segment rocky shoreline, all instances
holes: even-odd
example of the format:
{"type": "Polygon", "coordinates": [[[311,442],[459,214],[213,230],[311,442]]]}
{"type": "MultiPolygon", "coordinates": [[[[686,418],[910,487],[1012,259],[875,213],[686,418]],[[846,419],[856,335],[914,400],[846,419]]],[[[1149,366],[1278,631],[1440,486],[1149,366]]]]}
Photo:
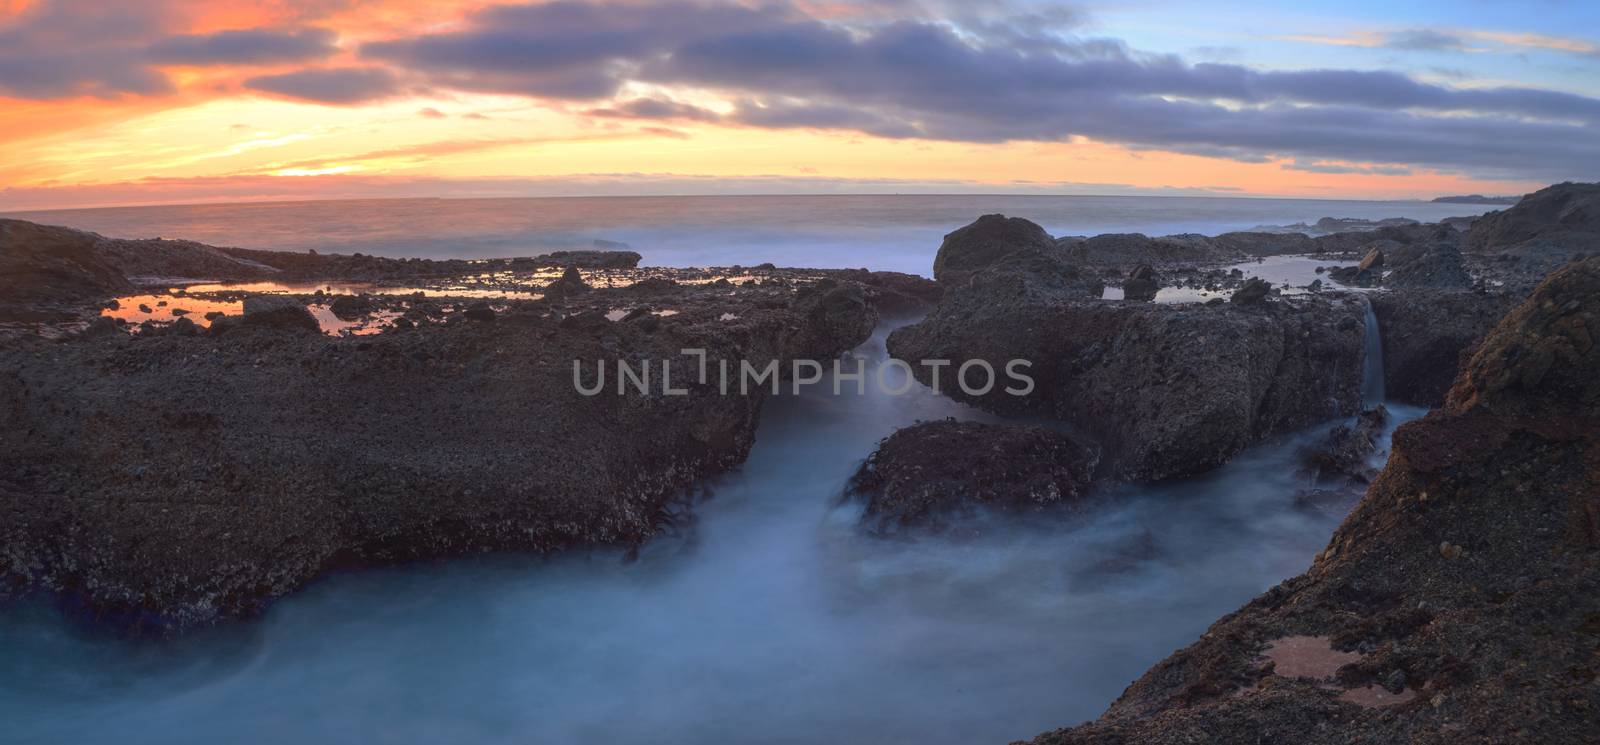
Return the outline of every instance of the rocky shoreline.
{"type": "MultiPolygon", "coordinates": [[[[682,372],[695,364],[679,350],[702,348],[711,359],[828,360],[864,341],[882,313],[912,311],[938,288],[916,277],[843,270],[761,270],[736,284],[695,270],[620,270],[602,256],[603,275],[567,269],[497,278],[512,293],[523,283],[543,292],[538,299],[496,300],[450,296],[454,276],[436,294],[263,294],[249,289],[169,296],[174,309],[197,297],[236,301],[241,314],[189,315],[128,326],[100,313],[108,294],[131,292],[137,282],[119,274],[129,243],[7,220],[0,228],[5,259],[21,263],[41,244],[57,259],[34,273],[5,275],[42,293],[52,313],[0,344],[0,474],[0,595],[50,593],[95,625],[138,635],[163,635],[257,613],[273,600],[332,570],[502,550],[548,551],[588,544],[640,545],[667,520],[673,503],[707,476],[739,465],[753,442],[765,389],[730,396],[679,372],[686,395],[579,395],[574,384],[573,361],[671,361],[682,372]],[[324,334],[312,309],[345,315],[392,314],[393,321],[370,335],[324,334]]],[[[307,265],[363,266],[355,280],[397,279],[423,288],[440,267],[424,262],[318,257],[307,265]]],[[[139,270],[217,279],[220,249],[163,241],[162,265],[140,264],[139,270]]],[[[254,252],[252,261],[306,277],[302,256],[254,252]]],[[[247,267],[232,278],[255,278],[260,269],[247,267]]]]}
{"type": "Polygon", "coordinates": [[[1600,259],[1587,259],[1556,272],[1497,326],[1458,375],[1443,408],[1397,430],[1389,463],[1307,573],[1284,582],[1218,622],[1196,642],[1136,680],[1097,722],[1041,735],[1036,745],[1076,743],[1180,743],[1215,739],[1308,742],[1581,742],[1600,726],[1600,686],[1596,685],[1596,654],[1600,652],[1600,382],[1600,348],[1592,336],[1600,319],[1600,259]]]}
{"type": "Polygon", "coordinates": [[[834,359],[863,342],[884,317],[919,317],[888,337],[888,350],[926,386],[1007,419],[1004,423],[927,422],[897,431],[866,458],[847,491],[864,502],[864,527],[875,534],[968,530],[976,515],[1072,507],[1108,485],[1180,479],[1216,468],[1253,445],[1335,419],[1355,417],[1303,458],[1313,491],[1284,497],[1332,511],[1365,486],[1366,492],[1310,571],[1262,595],[1139,680],[1096,722],[1043,735],[1036,742],[1178,742],[1222,738],[1319,742],[1448,741],[1462,733],[1557,742],[1592,730],[1600,702],[1594,660],[1600,579],[1600,360],[1593,336],[1600,317],[1600,185],[1558,184],[1475,221],[1328,226],[1328,231],[1151,237],[1130,234],[1055,238],[1025,219],[988,215],[946,237],[930,279],[868,270],[760,267],[641,269],[637,252],[596,250],[521,259],[433,261],[255,251],[168,240],[131,241],[0,219],[0,600],[42,594],[97,628],[158,637],[258,614],[273,601],[332,571],[499,551],[551,552],[586,545],[639,546],[671,521],[683,498],[711,475],[739,467],[755,440],[765,389],[730,396],[686,374],[696,363],[683,349],[760,363],[834,359]],[[581,395],[572,361],[671,362],[683,394],[581,395]],[[1376,476],[1362,467],[1385,415],[1367,399],[1376,385],[1392,400],[1440,409],[1396,431],[1390,463],[1376,476]],[[997,371],[1027,359],[1028,393],[964,389],[960,363],[981,360],[997,371]],[[1250,277],[1296,261],[1294,281],[1250,277]],[[937,380],[925,360],[951,360],[937,380]]]}

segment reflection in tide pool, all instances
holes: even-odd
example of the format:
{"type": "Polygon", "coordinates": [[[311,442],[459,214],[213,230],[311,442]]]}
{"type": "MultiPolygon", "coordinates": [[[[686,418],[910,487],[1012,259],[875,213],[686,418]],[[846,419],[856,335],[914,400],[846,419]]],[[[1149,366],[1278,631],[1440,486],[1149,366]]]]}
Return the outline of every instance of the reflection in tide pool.
{"type": "MultiPolygon", "coordinates": [[[[756,448],[743,469],[716,481],[693,526],[649,544],[635,562],[609,550],[540,559],[468,560],[332,577],[280,603],[263,619],[167,644],[135,644],[73,635],[53,612],[13,607],[0,612],[0,713],[8,742],[208,743],[365,742],[417,743],[1002,742],[1092,718],[1149,665],[1196,638],[1218,616],[1309,564],[1339,517],[1295,509],[1294,449],[1323,430],[1256,449],[1202,480],[1111,493],[1085,514],[993,522],[979,539],[880,540],[855,530],[856,508],[837,502],[844,481],[880,437],[920,418],[984,416],[927,392],[834,397],[820,384],[810,394],[769,400],[756,448]]],[[[861,352],[882,356],[882,330],[861,352]]],[[[1420,413],[1396,406],[1399,421],[1420,413]]]]}
{"type": "MultiPolygon", "coordinates": [[[[1367,289],[1331,282],[1317,269],[1347,265],[1351,262],[1310,255],[1279,255],[1222,267],[1223,271],[1239,270],[1245,278],[1259,278],[1270,283],[1284,295],[1304,294],[1313,282],[1321,281],[1328,289],[1362,291],[1367,289]]],[[[1159,289],[1152,301],[1159,304],[1197,303],[1230,298],[1234,290],[1211,290],[1195,287],[1167,286],[1159,289]]],[[[1125,300],[1123,287],[1106,286],[1100,299],[1109,300],[1125,300]]]]}

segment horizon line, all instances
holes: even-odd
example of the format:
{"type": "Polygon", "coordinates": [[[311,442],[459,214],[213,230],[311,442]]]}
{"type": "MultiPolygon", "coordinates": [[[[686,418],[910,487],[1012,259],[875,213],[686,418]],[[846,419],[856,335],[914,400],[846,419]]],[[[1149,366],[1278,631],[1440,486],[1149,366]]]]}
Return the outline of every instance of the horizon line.
{"type": "Polygon", "coordinates": [[[0,205],[0,216],[52,212],[66,212],[115,209],[137,209],[234,205],[278,205],[343,202],[537,200],[606,199],[626,200],[641,199],[773,198],[939,197],[1032,198],[1222,199],[1339,202],[1439,203],[1427,198],[1388,198],[1278,196],[1249,194],[1141,194],[970,192],[860,192],[776,193],[719,194],[715,193],[665,194],[591,194],[500,196],[430,196],[340,197],[302,199],[246,198],[198,202],[154,202],[35,208],[8,210],[0,205]]]}

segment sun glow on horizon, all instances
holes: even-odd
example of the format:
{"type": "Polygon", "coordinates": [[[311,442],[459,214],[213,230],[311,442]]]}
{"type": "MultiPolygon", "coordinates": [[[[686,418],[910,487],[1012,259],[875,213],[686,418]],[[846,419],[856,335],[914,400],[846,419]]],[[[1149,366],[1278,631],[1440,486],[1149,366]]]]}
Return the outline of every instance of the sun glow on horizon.
{"type": "MultiPolygon", "coordinates": [[[[861,3],[744,5],[730,2],[676,3],[682,8],[774,38],[772,53],[698,27],[676,28],[667,3],[574,0],[550,5],[441,4],[389,0],[324,10],[314,4],[150,3],[126,8],[127,35],[89,20],[59,20],[78,0],[0,1],[0,32],[22,40],[22,55],[48,63],[55,35],[81,33],[155,78],[91,69],[75,56],[65,73],[12,80],[0,72],[0,210],[213,199],[578,192],[601,179],[612,194],[630,177],[640,194],[678,188],[726,192],[747,181],[785,192],[906,191],[1069,193],[1181,193],[1315,197],[1423,198],[1445,193],[1521,193],[1585,167],[1596,156],[1580,136],[1571,158],[1549,157],[1547,167],[1496,149],[1493,128],[1547,131],[1552,149],[1597,124],[1600,101],[1546,87],[1512,88],[1464,81],[1452,87],[1329,69],[1303,79],[1269,69],[1229,68],[1227,76],[1258,75],[1241,100],[1209,66],[1175,68],[1085,36],[1080,28],[1029,29],[1019,6],[983,6],[986,27],[861,3]],[[1016,68],[1017,84],[1083,89],[1081,102],[1057,102],[1047,90],[1027,98],[973,87],[963,102],[941,90],[907,91],[891,47],[897,33],[918,35],[928,52],[927,80],[948,87],[989,74],[978,65],[1016,68]],[[1094,77],[1063,83],[1079,67],[1073,56],[1174,79],[1124,91],[1094,77]],[[610,58],[533,44],[550,27],[618,45],[610,58]],[[833,74],[802,43],[862,60],[833,74]],[[1419,85],[1419,107],[1386,114],[1381,96],[1412,95],[1403,85],[1419,85]],[[694,62],[697,55],[745,61],[751,72],[694,62]],[[527,45],[495,46],[512,33],[526,33],[527,45]],[[1458,96],[1460,107],[1438,105],[1440,96],[1458,96]],[[531,15],[526,32],[504,30],[531,15]],[[1409,119],[1420,136],[1394,130],[1409,119]]],[[[1516,80],[1491,58],[1501,48],[1582,59],[1596,48],[1585,40],[1544,29],[1478,29],[1451,36],[1398,36],[1393,32],[1259,34],[1262,49],[1289,42],[1350,55],[1426,46],[1440,55],[1452,49],[1500,80],[1516,80]]],[[[1109,12],[1093,31],[1114,34],[1118,16],[1109,12]]],[[[1441,81],[1457,72],[1416,72],[1415,80],[1441,81]]],[[[1219,35],[1199,27],[1196,44],[1219,35]]]]}

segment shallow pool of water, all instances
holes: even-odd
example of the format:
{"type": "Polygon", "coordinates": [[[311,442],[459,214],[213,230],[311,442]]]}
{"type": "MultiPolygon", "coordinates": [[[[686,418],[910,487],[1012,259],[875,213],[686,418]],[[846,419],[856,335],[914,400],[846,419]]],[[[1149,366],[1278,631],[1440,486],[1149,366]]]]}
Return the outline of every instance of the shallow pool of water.
{"type": "MultiPolygon", "coordinates": [[[[881,436],[921,418],[986,416],[919,388],[899,398],[879,391],[835,397],[820,385],[769,401],[756,445],[743,469],[714,481],[693,522],[647,546],[634,562],[613,551],[456,561],[331,577],[279,603],[264,618],[168,643],[131,643],[78,635],[48,608],[14,606],[0,611],[0,717],[6,742],[747,743],[1005,742],[1094,717],[1134,678],[1252,596],[1307,567],[1340,518],[1295,508],[1294,450],[1326,427],[1256,449],[1203,479],[1111,493],[1085,513],[990,521],[979,537],[885,540],[856,530],[857,506],[838,503],[844,481],[881,436]]],[[[883,329],[860,352],[882,359],[883,329]]],[[[1397,420],[1421,413],[1401,407],[1397,420]]]]}

